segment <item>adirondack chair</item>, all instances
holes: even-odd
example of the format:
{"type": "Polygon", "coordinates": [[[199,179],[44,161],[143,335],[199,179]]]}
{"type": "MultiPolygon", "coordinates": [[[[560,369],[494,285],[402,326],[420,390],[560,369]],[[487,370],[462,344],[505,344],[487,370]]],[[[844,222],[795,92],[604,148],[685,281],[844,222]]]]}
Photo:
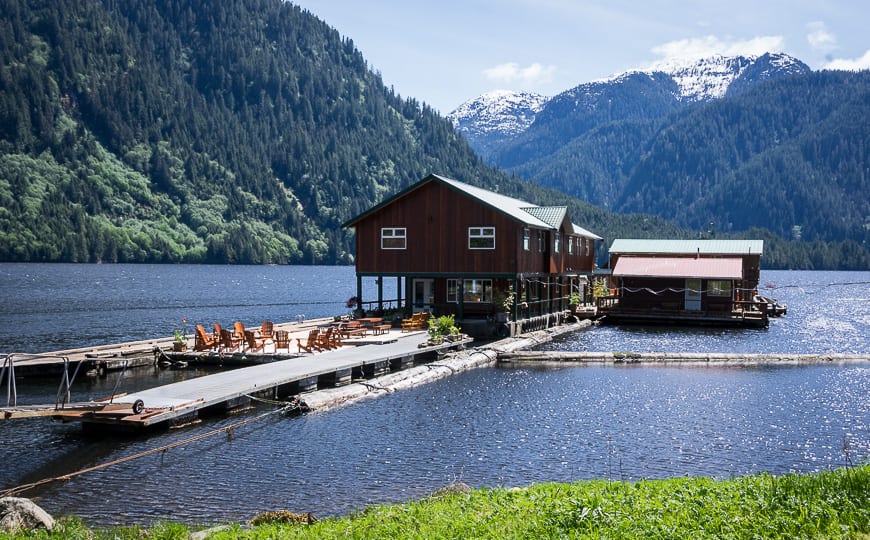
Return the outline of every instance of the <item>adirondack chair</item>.
{"type": "Polygon", "coordinates": [[[289,332],[285,330],[277,330],[274,334],[275,351],[277,352],[280,350],[285,349],[289,354],[290,345],[290,341],[289,332]]]}
{"type": "Polygon", "coordinates": [[[234,334],[235,338],[241,342],[241,347],[243,351],[246,345],[245,338],[245,327],[243,323],[239,321],[234,321],[234,334]]]}
{"type": "Polygon", "coordinates": [[[233,332],[222,328],[221,333],[220,352],[228,351],[230,352],[242,350],[242,340],[236,337],[233,332]]]}
{"type": "Polygon", "coordinates": [[[262,352],[264,351],[265,341],[258,339],[254,332],[249,330],[245,330],[245,342],[247,346],[247,352],[256,352],[258,351],[262,352]]]}
{"type": "Polygon", "coordinates": [[[402,320],[402,332],[407,332],[425,329],[428,322],[429,312],[422,312],[413,313],[411,318],[402,320]]]}
{"type": "Polygon", "coordinates": [[[299,352],[305,351],[311,353],[321,350],[318,344],[319,335],[320,333],[319,329],[312,329],[309,333],[305,343],[304,344],[300,338],[296,338],[299,352]]]}
{"type": "Polygon", "coordinates": [[[334,328],[330,327],[323,332],[319,332],[317,339],[317,345],[319,349],[323,351],[335,348],[334,342],[335,338],[334,339],[335,332],[334,328]]]}
{"type": "Polygon", "coordinates": [[[195,332],[195,338],[194,351],[203,351],[217,349],[220,345],[220,339],[213,336],[206,334],[203,325],[196,325],[195,332]]]}
{"type": "Polygon", "coordinates": [[[263,321],[260,330],[260,338],[264,339],[272,339],[273,335],[274,327],[273,322],[269,321],[263,321]]]}

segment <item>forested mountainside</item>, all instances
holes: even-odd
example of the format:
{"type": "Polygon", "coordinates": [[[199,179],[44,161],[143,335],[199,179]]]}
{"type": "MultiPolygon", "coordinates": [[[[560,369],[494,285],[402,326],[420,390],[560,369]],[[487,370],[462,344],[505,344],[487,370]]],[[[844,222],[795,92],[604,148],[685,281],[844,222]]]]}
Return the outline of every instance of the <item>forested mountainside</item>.
{"type": "Polygon", "coordinates": [[[449,122],[413,98],[402,98],[386,87],[351,42],[308,13],[280,0],[212,2],[204,0],[76,1],[1,0],[0,14],[0,259],[16,261],[160,261],[272,263],[350,263],[353,233],[339,225],[396,191],[433,172],[535,198],[535,189],[483,165],[449,122]]]}
{"type": "MultiPolygon", "coordinates": [[[[213,2],[203,0],[93,0],[0,0],[0,261],[284,263],[352,263],[353,233],[339,224],[433,172],[541,204],[567,204],[574,221],[609,240],[616,237],[686,237],[698,234],[651,215],[619,215],[486,166],[450,124],[426,105],[386,87],[351,41],[308,13],[280,0],[213,2]]],[[[767,246],[780,245],[766,263],[771,267],[821,267],[829,260],[802,244],[769,237],[767,246]]]]}
{"type": "MultiPolygon", "coordinates": [[[[485,142],[489,160],[527,180],[570,194],[617,212],[643,212],[661,216],[691,230],[712,231],[718,234],[766,229],[781,237],[814,243],[816,252],[827,252],[817,263],[827,265],[838,259],[848,268],[868,269],[870,241],[870,72],[809,72],[798,64],[767,56],[746,65],[720,97],[681,99],[686,81],[664,73],[630,73],[612,80],[583,85],[549,100],[524,132],[485,142]]],[[[490,133],[499,133],[485,117],[490,133]]],[[[464,125],[474,125],[467,114],[464,125]]]]}

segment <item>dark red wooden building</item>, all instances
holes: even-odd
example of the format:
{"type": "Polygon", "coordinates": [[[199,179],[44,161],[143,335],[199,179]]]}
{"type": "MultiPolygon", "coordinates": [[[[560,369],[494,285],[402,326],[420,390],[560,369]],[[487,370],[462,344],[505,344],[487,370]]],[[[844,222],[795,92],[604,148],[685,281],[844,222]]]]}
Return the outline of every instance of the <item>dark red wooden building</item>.
{"type": "Polygon", "coordinates": [[[361,304],[374,303],[383,310],[382,288],[385,279],[397,279],[398,301],[407,311],[429,311],[436,315],[454,314],[458,320],[508,317],[513,320],[560,312],[566,309],[572,292],[586,296],[585,288],[594,267],[596,235],[572,223],[565,207],[542,207],[437,175],[431,175],[342,225],[356,230],[357,296],[361,304]],[[362,280],[373,276],[379,285],[378,300],[362,297],[362,280]]]}

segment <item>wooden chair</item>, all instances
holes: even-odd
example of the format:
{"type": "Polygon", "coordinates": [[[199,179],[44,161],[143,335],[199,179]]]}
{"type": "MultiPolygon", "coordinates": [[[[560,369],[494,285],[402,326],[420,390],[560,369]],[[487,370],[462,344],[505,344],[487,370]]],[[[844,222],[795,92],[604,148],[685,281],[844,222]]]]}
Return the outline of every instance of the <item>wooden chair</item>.
{"type": "Polygon", "coordinates": [[[220,352],[228,351],[230,352],[242,350],[242,340],[236,337],[233,332],[222,328],[221,333],[220,352]]]}
{"type": "Polygon", "coordinates": [[[195,332],[195,340],[194,351],[203,351],[217,349],[220,345],[220,340],[213,337],[215,336],[207,335],[202,325],[196,325],[195,332]]]}
{"type": "Polygon", "coordinates": [[[312,329],[309,333],[306,341],[304,344],[300,338],[296,338],[299,352],[305,351],[311,353],[322,350],[319,348],[318,341],[320,332],[319,329],[312,329]]]}
{"type": "Polygon", "coordinates": [[[402,332],[407,332],[425,329],[428,322],[429,312],[421,312],[413,313],[411,318],[402,320],[402,332]]]}
{"type": "Polygon", "coordinates": [[[234,332],[235,338],[241,342],[242,346],[243,351],[246,344],[245,339],[245,327],[243,323],[239,321],[234,321],[234,332]]]}
{"type": "Polygon", "coordinates": [[[275,351],[277,352],[282,349],[286,349],[289,354],[290,342],[289,331],[283,330],[277,330],[274,334],[275,351]]]}
{"type": "MultiPolygon", "coordinates": [[[[337,348],[336,341],[336,333],[334,328],[330,327],[323,332],[319,332],[317,338],[317,347],[322,351],[337,348]]],[[[340,336],[339,338],[339,345],[340,347],[340,336]]]]}
{"type": "Polygon", "coordinates": [[[273,339],[274,327],[273,322],[269,321],[263,321],[260,330],[260,338],[264,339],[273,339]]]}
{"type": "Polygon", "coordinates": [[[245,342],[247,346],[247,352],[255,352],[259,351],[264,352],[265,340],[259,340],[253,331],[245,330],[245,342]]]}

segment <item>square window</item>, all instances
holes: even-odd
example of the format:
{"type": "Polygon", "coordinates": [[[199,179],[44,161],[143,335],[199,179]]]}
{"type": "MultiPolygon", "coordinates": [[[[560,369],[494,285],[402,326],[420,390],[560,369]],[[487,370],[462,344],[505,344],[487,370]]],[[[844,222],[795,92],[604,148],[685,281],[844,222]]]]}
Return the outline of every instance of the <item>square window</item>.
{"type": "Polygon", "coordinates": [[[406,250],[406,228],[402,227],[403,228],[381,228],[381,249],[388,250],[406,250]]]}
{"type": "Polygon", "coordinates": [[[709,280],[707,283],[707,295],[710,296],[731,298],[731,282],[726,280],[709,280]]]}
{"type": "Polygon", "coordinates": [[[466,279],[463,283],[463,303],[487,303],[492,302],[492,279],[466,279]]]}
{"type": "Polygon", "coordinates": [[[495,249],[495,227],[469,227],[468,232],[468,245],[469,249],[486,249],[488,250],[495,249]]]}

